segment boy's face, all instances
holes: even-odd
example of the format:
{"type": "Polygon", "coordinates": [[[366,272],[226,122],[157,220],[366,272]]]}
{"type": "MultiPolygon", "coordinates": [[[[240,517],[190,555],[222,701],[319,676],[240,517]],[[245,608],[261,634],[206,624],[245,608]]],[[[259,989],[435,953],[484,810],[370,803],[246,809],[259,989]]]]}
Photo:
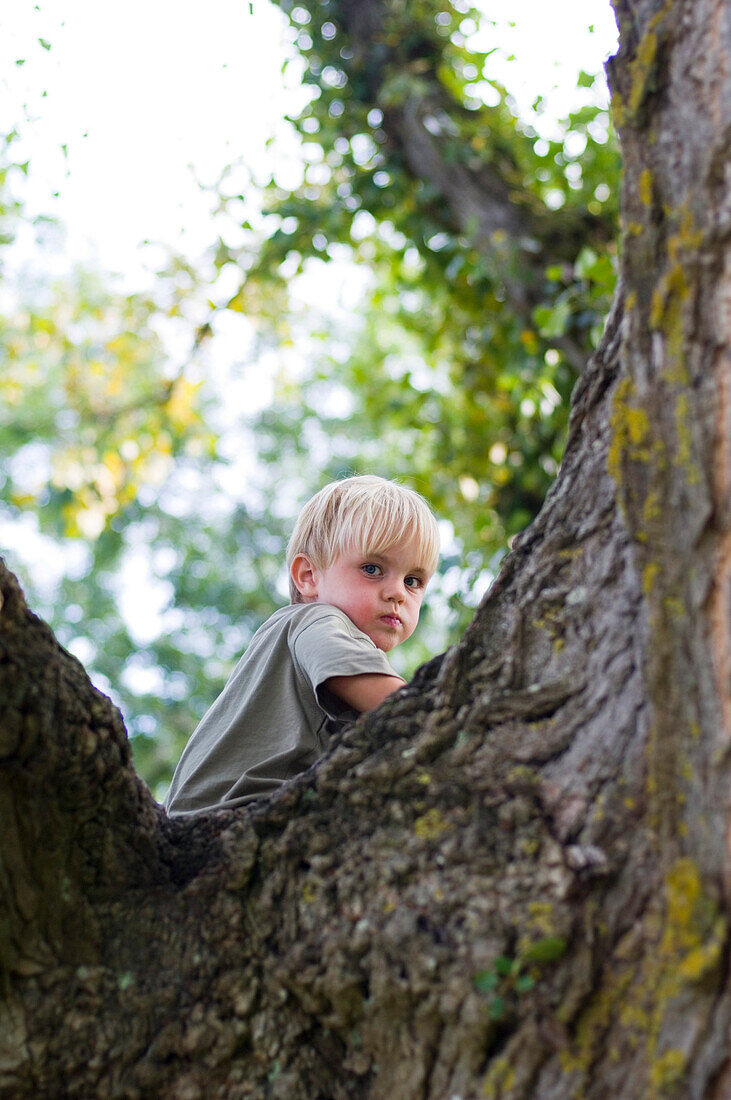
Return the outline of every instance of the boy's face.
{"type": "Polygon", "coordinates": [[[431,576],[418,561],[415,540],[394,545],[380,555],[367,555],[350,550],[341,554],[325,569],[313,568],[314,602],[333,604],[344,612],[358,628],[368,636],[380,650],[387,652],[408,638],[416,627],[426,585],[431,576]]]}

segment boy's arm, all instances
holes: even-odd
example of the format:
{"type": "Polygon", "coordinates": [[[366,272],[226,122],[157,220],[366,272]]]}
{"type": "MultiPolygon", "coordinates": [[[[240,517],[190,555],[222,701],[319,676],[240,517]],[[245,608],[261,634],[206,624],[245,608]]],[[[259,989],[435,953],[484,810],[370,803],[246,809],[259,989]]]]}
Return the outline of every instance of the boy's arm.
{"type": "Polygon", "coordinates": [[[359,712],[367,711],[377,706],[389,695],[403,686],[405,682],[400,676],[373,673],[331,677],[325,681],[324,686],[340,699],[359,712]]]}

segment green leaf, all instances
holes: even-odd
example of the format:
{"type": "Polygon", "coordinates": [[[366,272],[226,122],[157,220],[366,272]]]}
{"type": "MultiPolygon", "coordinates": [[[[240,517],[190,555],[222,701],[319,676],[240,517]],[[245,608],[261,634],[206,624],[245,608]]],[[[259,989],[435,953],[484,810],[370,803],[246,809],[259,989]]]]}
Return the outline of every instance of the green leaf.
{"type": "Polygon", "coordinates": [[[481,994],[486,994],[492,992],[497,986],[499,982],[499,976],[494,970],[481,970],[474,976],[473,981],[474,988],[481,994]]]}
{"type": "Polygon", "coordinates": [[[553,308],[537,307],[534,311],[534,319],[542,336],[551,339],[563,335],[566,329],[571,313],[571,307],[567,298],[560,298],[553,308]]]}
{"type": "Polygon", "coordinates": [[[558,960],[564,955],[567,946],[566,940],[561,937],[549,936],[535,942],[528,948],[523,957],[528,962],[544,963],[558,960]]]}
{"type": "Polygon", "coordinates": [[[496,957],[494,964],[495,969],[500,975],[505,976],[509,975],[512,972],[514,960],[504,955],[501,955],[496,957]]]}

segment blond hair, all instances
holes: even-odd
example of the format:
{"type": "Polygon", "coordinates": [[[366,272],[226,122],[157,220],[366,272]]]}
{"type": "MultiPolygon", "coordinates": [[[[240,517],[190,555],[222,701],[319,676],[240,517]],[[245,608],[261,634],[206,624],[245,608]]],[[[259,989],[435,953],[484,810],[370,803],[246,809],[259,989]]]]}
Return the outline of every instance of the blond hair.
{"type": "MultiPolygon", "coordinates": [[[[439,551],[439,534],[436,520],[426,500],[417,492],[395,482],[373,475],[359,475],[328,484],[306,503],[299,515],[287,548],[286,562],[289,570],[296,555],[305,553],[318,569],[328,568],[339,554],[349,549],[356,549],[366,554],[380,554],[402,541],[415,539],[419,564],[429,575],[436,569],[439,551]]],[[[291,604],[304,602],[290,575],[289,585],[291,604]]]]}

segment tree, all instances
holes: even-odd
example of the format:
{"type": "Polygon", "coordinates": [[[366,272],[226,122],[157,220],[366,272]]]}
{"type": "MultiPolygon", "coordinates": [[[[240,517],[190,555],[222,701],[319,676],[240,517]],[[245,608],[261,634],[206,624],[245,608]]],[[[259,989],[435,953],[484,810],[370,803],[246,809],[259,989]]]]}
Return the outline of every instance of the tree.
{"type": "Polygon", "coordinates": [[[538,518],[518,540],[460,644],[421,668],[407,688],[352,727],[319,765],[253,810],[168,822],[131,768],[120,716],[26,607],[12,576],[1,573],[3,986],[0,1068],[3,1096],[338,1097],[725,1097],[731,1092],[727,834],[731,655],[729,620],[730,434],[728,380],[728,7],[708,0],[616,0],[623,45],[609,68],[624,157],[622,281],[601,344],[576,385],[564,464],[538,518]]]}

